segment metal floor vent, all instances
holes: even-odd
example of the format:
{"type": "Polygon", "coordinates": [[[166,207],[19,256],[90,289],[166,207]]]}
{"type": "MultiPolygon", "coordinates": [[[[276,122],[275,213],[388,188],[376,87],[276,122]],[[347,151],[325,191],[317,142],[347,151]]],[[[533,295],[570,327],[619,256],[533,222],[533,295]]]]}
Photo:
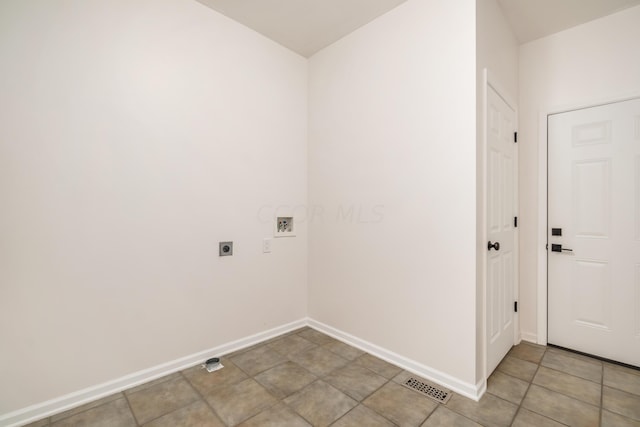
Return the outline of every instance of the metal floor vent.
{"type": "Polygon", "coordinates": [[[428,384],[422,381],[412,377],[409,377],[403,384],[404,386],[420,393],[434,400],[439,403],[446,404],[451,396],[451,392],[444,390],[433,385],[428,384]]]}

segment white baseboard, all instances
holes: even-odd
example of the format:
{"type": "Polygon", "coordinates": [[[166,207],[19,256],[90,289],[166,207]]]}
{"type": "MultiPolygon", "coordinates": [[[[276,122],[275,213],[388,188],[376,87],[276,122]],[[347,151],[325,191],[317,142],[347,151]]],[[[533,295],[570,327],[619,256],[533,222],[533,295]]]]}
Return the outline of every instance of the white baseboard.
{"type": "Polygon", "coordinates": [[[537,336],[535,333],[521,332],[521,339],[524,341],[530,342],[531,343],[538,344],[537,341],[537,336]]]}
{"type": "Polygon", "coordinates": [[[357,348],[404,369],[412,373],[441,385],[456,393],[476,401],[480,399],[486,390],[486,381],[481,381],[477,384],[467,383],[447,374],[426,366],[359,338],[312,319],[308,319],[308,325],[313,328],[357,348]]]}
{"type": "Polygon", "coordinates": [[[67,410],[101,398],[153,380],[198,364],[211,357],[225,355],[272,338],[307,325],[307,319],[302,319],[225,344],[137,372],[47,401],[5,414],[0,415],[0,427],[11,427],[20,426],[67,410]]]}

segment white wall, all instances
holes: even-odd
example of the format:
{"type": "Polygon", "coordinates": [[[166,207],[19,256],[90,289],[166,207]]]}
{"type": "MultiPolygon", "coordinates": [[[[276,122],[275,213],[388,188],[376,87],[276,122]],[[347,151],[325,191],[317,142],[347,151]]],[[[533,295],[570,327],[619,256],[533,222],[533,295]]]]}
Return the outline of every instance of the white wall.
{"type": "Polygon", "coordinates": [[[539,262],[543,268],[547,261],[544,250],[546,228],[545,186],[546,124],[544,120],[540,124],[540,114],[616,100],[640,94],[640,57],[637,43],[640,38],[640,7],[636,7],[521,46],[520,53],[520,212],[521,219],[520,240],[521,269],[520,273],[521,329],[524,337],[531,340],[539,340],[547,335],[545,329],[538,330],[538,320],[547,313],[538,313],[537,294],[539,281],[546,286],[544,270],[538,270],[539,262]]]}
{"type": "Polygon", "coordinates": [[[180,0],[75,0],[63,1],[3,0],[0,4],[0,292],[0,414],[5,413],[306,317],[307,243],[304,224],[295,238],[275,240],[272,254],[262,254],[262,238],[272,235],[271,205],[300,206],[307,202],[307,60],[195,2],[180,0]],[[218,259],[218,240],[235,240],[235,255],[229,258],[218,259]]]}
{"type": "Polygon", "coordinates": [[[309,224],[309,313],[310,317],[468,384],[476,384],[476,198],[475,1],[448,2],[436,0],[411,0],[311,57],[309,65],[309,195],[311,208],[317,214],[309,224]]]}
{"type": "Polygon", "coordinates": [[[484,138],[486,125],[484,113],[486,103],[485,96],[485,81],[484,70],[487,69],[492,83],[500,91],[502,96],[512,103],[512,107],[517,109],[518,82],[518,43],[496,0],[476,0],[476,62],[477,66],[476,87],[477,141],[477,221],[477,296],[477,322],[479,326],[477,330],[477,382],[484,378],[484,371],[486,366],[484,328],[486,322],[483,313],[485,306],[484,294],[486,285],[487,239],[486,231],[485,174],[486,150],[484,138]]]}

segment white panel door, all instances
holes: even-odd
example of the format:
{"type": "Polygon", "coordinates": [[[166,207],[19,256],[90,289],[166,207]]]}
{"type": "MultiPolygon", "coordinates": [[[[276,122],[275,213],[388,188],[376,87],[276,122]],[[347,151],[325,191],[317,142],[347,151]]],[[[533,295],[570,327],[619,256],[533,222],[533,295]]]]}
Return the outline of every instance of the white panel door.
{"type": "Polygon", "coordinates": [[[548,184],[548,244],[548,343],[640,367],[640,100],[632,100],[552,115],[548,119],[548,184]]]}
{"type": "Polygon", "coordinates": [[[488,241],[486,303],[487,321],[487,376],[493,371],[513,345],[515,337],[515,315],[514,310],[516,275],[516,255],[515,248],[516,234],[515,221],[517,205],[516,193],[517,187],[517,169],[516,146],[514,141],[515,127],[515,112],[492,88],[488,86],[487,103],[487,228],[488,241]]]}

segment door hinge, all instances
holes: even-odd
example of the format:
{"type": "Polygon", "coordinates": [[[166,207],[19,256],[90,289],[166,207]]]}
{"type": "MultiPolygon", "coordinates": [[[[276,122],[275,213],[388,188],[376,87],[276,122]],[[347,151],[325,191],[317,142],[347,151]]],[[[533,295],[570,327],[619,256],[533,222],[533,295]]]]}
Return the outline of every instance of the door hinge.
{"type": "Polygon", "coordinates": [[[516,312],[517,314],[518,310],[518,303],[516,300],[514,303],[514,312],[516,312]]]}
{"type": "Polygon", "coordinates": [[[518,132],[514,132],[514,143],[517,143],[518,141],[518,132]]]}
{"type": "Polygon", "coordinates": [[[518,216],[514,217],[514,227],[517,228],[518,226],[518,217],[516,217],[518,216]]]}

